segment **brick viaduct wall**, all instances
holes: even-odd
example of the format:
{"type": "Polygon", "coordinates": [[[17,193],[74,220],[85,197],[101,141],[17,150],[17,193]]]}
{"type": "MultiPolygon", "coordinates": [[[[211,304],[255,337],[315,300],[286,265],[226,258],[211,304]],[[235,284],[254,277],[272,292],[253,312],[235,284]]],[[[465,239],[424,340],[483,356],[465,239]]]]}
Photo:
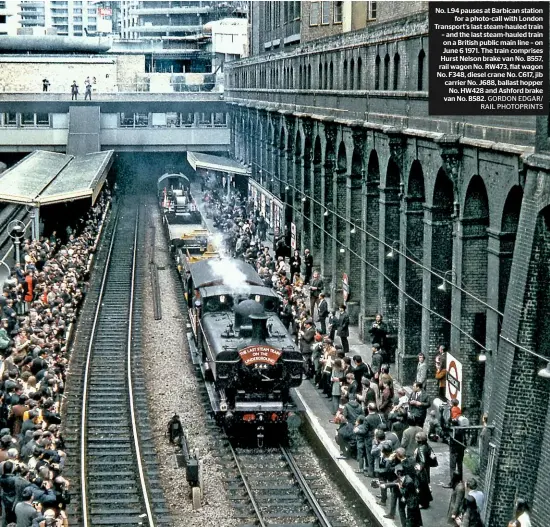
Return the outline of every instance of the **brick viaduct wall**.
{"type": "MultiPolygon", "coordinates": [[[[276,55],[261,62],[243,61],[229,70],[227,100],[233,103],[232,133],[235,157],[253,165],[253,177],[287,204],[287,220],[297,223],[299,247],[309,246],[333,298],[339,298],[342,271],[350,277],[352,313],[364,336],[376,313],[381,311],[398,336],[397,375],[401,382],[411,383],[419,350],[425,352],[433,375],[433,356],[439,343],[445,343],[463,365],[463,404],[475,424],[485,411],[496,431],[486,444],[482,461],[485,490],[489,495],[487,527],[500,527],[511,517],[514,500],[521,495],[534,505],[533,524],[539,527],[550,525],[550,513],[544,503],[549,477],[550,456],[549,381],[536,376],[545,363],[514,343],[546,357],[550,356],[550,322],[547,286],[550,256],[550,190],[547,124],[538,120],[537,155],[521,141],[497,144],[465,137],[463,123],[450,123],[450,133],[440,133],[427,124],[425,129],[401,125],[388,100],[386,122],[335,118],[327,108],[316,106],[317,89],[344,88],[342,58],[358,51],[343,38],[326,42],[328,54],[318,54],[323,42],[306,57],[322,62],[339,56],[334,77],[325,88],[325,70],[314,65],[312,77],[297,74],[300,64],[276,55]],[[275,98],[254,89],[257,83],[284,82],[288,75],[297,94],[312,94],[289,111],[290,104],[273,102],[275,98]],[[485,364],[478,362],[480,344],[491,350],[485,364]],[[282,60],[278,80],[269,71],[282,60]],[[446,293],[437,288],[445,277],[448,281],[446,293]]],[[[418,42],[427,47],[426,36],[417,36],[399,45],[412,51],[401,56],[398,82],[402,89],[416,89],[418,42]]],[[[376,78],[374,60],[363,60],[361,89],[372,89],[376,78]]],[[[415,123],[428,122],[428,115],[419,114],[415,123]]],[[[371,48],[361,56],[377,56],[371,48]]],[[[391,60],[388,75],[393,80],[391,60]]],[[[387,49],[382,41],[376,49],[387,49]]],[[[435,393],[435,381],[428,388],[435,393]]]]}

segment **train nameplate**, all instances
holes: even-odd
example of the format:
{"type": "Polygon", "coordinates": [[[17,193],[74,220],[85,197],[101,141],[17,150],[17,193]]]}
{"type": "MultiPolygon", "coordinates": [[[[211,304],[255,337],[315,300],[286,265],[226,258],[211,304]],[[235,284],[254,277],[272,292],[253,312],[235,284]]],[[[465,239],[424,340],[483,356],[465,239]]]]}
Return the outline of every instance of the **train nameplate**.
{"type": "Polygon", "coordinates": [[[247,366],[259,363],[275,365],[282,353],[281,351],[273,347],[264,345],[252,345],[244,348],[238,352],[244,364],[247,366]]]}

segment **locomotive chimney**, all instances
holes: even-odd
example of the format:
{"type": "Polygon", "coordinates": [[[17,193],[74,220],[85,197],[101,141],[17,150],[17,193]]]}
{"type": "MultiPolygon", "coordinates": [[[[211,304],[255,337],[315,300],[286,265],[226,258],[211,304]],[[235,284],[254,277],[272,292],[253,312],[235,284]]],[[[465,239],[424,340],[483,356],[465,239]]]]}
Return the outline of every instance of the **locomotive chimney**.
{"type": "Polygon", "coordinates": [[[269,317],[266,315],[252,314],[248,316],[252,322],[252,330],[251,343],[257,343],[266,342],[266,340],[269,336],[269,332],[267,326],[267,321],[269,317]]]}

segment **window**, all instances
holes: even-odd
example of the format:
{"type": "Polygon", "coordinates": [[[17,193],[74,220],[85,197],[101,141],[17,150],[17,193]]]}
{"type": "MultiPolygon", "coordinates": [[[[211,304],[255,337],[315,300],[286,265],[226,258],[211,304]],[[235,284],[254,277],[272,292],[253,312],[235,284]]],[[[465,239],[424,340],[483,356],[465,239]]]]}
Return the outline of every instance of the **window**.
{"type": "Polygon", "coordinates": [[[14,112],[3,113],[3,125],[6,126],[17,126],[17,114],[14,112]]]}
{"type": "Polygon", "coordinates": [[[368,10],[367,15],[368,20],[375,20],[377,17],[377,2],[375,1],[370,1],[368,6],[367,9],[368,10]]]}
{"type": "Polygon", "coordinates": [[[0,24],[5,24],[6,22],[6,15],[0,15],[0,24]]]}
{"type": "Polygon", "coordinates": [[[36,122],[37,126],[45,126],[49,127],[50,125],[50,115],[47,113],[39,113],[37,114],[36,115],[36,122]]]}
{"type": "Polygon", "coordinates": [[[343,2],[341,1],[335,1],[334,4],[334,10],[333,21],[335,24],[340,23],[342,23],[342,6],[343,2]]]}
{"type": "Polygon", "coordinates": [[[166,126],[169,127],[175,128],[180,126],[180,114],[175,112],[171,112],[173,113],[166,113],[166,126]]]}
{"type": "Polygon", "coordinates": [[[320,25],[319,24],[319,2],[311,2],[310,5],[310,26],[320,25]]]}
{"type": "Polygon", "coordinates": [[[147,127],[149,122],[149,117],[148,113],[120,113],[120,126],[126,128],[147,127]]]}
{"type": "Polygon", "coordinates": [[[34,128],[35,122],[35,114],[33,113],[22,113],[21,116],[21,126],[33,126],[34,128]]]}
{"type": "Polygon", "coordinates": [[[322,10],[322,24],[327,26],[330,22],[330,1],[323,1],[321,2],[322,10]]]}
{"type": "Polygon", "coordinates": [[[294,19],[297,20],[301,19],[301,1],[295,1],[294,4],[294,19]]]}

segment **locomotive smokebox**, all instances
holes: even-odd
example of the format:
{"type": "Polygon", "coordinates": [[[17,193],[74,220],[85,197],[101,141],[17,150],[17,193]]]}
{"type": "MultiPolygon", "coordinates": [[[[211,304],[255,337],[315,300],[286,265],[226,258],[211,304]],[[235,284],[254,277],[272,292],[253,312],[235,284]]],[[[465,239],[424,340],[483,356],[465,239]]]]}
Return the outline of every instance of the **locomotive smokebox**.
{"type": "Polygon", "coordinates": [[[268,316],[264,314],[250,314],[249,317],[252,323],[252,333],[250,343],[253,344],[265,343],[269,336],[269,332],[267,326],[268,316]]]}

